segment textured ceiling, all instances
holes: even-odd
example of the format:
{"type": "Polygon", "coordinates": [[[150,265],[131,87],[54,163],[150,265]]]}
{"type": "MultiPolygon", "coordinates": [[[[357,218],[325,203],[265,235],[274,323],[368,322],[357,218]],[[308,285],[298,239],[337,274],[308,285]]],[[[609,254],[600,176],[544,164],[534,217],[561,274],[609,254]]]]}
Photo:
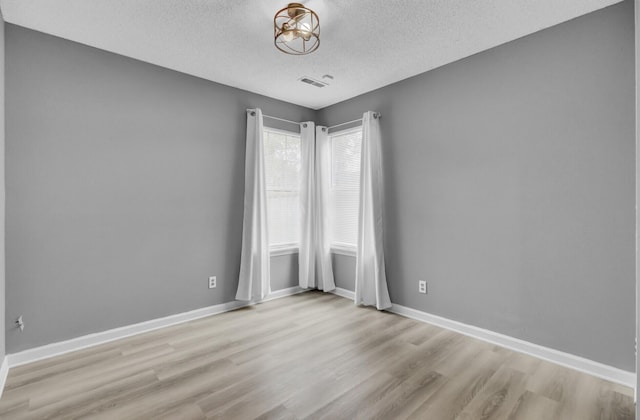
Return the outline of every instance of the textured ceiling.
{"type": "Polygon", "coordinates": [[[286,1],[254,0],[0,0],[3,16],[8,22],[214,81],[312,108],[318,109],[423,72],[615,3],[621,0],[424,0],[420,1],[360,0],[310,0],[301,2],[318,12],[321,25],[321,44],[319,50],[309,56],[288,56],[276,50],[273,44],[273,14],[286,5],[286,1]],[[297,80],[305,75],[320,79],[325,73],[335,76],[328,87],[318,88],[303,84],[297,80]]]}

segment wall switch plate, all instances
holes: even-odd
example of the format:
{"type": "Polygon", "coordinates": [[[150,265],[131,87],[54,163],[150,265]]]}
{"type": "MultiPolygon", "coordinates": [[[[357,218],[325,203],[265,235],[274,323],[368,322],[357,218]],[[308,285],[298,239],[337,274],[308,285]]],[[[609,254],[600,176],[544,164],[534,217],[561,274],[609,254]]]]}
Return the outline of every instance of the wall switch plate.
{"type": "Polygon", "coordinates": [[[209,289],[216,288],[216,276],[212,276],[210,277],[209,278],[209,289]]]}
{"type": "Polygon", "coordinates": [[[427,294],[427,282],[425,281],[419,281],[419,293],[426,294],[427,294]]]}

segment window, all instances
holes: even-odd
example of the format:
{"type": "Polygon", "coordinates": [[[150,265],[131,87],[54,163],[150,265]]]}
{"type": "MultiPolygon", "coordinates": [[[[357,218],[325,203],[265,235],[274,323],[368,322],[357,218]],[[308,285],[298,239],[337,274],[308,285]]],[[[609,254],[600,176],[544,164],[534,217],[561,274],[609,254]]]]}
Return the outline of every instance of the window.
{"type": "Polygon", "coordinates": [[[341,131],[329,135],[331,147],[331,173],[330,212],[331,228],[330,237],[332,248],[354,251],[357,244],[357,227],[359,204],[360,172],[360,166],[362,135],[362,127],[341,131]]]}
{"type": "Polygon", "coordinates": [[[296,133],[277,130],[269,128],[264,128],[264,145],[265,169],[269,238],[271,250],[297,248],[299,244],[300,206],[299,196],[301,161],[300,135],[296,133]]]}

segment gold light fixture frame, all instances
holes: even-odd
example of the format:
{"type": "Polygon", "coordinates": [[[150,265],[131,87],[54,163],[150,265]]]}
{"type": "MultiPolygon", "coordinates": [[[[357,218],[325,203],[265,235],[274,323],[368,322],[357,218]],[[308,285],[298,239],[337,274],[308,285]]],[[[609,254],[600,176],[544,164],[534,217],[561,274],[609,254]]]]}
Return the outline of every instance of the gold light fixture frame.
{"type": "Polygon", "coordinates": [[[278,11],[274,17],[274,44],[277,49],[287,54],[294,55],[305,55],[313,52],[318,49],[320,42],[320,27],[318,15],[312,10],[299,3],[289,3],[286,7],[278,11]]]}

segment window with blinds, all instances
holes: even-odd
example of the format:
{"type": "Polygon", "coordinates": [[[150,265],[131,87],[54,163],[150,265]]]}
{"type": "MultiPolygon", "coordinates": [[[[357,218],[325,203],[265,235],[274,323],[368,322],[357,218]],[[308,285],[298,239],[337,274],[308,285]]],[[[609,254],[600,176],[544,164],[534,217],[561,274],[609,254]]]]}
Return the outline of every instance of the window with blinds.
{"type": "Polygon", "coordinates": [[[270,246],[276,248],[297,247],[299,243],[300,201],[300,183],[301,161],[300,135],[296,133],[264,128],[264,147],[265,169],[269,238],[270,246]]]}
{"type": "Polygon", "coordinates": [[[330,195],[331,245],[340,247],[353,248],[357,245],[357,227],[359,204],[360,172],[361,147],[362,139],[362,127],[341,131],[329,135],[331,147],[331,189],[330,195]]]}

